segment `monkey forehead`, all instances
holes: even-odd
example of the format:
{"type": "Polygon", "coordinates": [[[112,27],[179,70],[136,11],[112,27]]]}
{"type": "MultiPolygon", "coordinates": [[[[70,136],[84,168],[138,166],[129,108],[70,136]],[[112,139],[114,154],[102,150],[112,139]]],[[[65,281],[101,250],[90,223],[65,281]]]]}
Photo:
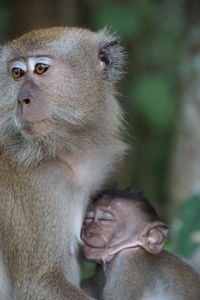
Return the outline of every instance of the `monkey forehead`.
{"type": "Polygon", "coordinates": [[[94,207],[104,207],[108,210],[111,210],[114,214],[115,212],[118,214],[120,213],[128,215],[133,216],[133,213],[136,213],[138,210],[138,208],[135,202],[129,199],[123,198],[117,198],[119,197],[114,198],[110,198],[110,196],[106,195],[103,196],[103,197],[99,199],[94,203],[91,205],[94,207]]]}
{"type": "Polygon", "coordinates": [[[28,47],[35,46],[40,46],[45,43],[58,39],[66,30],[67,32],[67,27],[53,27],[51,28],[39,29],[31,31],[25,34],[20,37],[13,40],[12,43],[14,45],[18,45],[19,43],[24,46],[28,45],[28,47]]]}
{"type": "Polygon", "coordinates": [[[91,203],[91,206],[95,206],[99,205],[106,206],[106,207],[110,206],[110,204],[112,200],[110,197],[111,196],[105,195],[99,198],[95,201],[91,203]]]}
{"type": "Polygon", "coordinates": [[[93,39],[95,43],[95,36],[100,35],[99,34],[86,29],[79,28],[73,27],[50,27],[52,28],[41,29],[35,30],[25,34],[18,38],[10,42],[9,45],[12,50],[12,52],[23,55],[28,52],[32,52],[37,50],[48,49],[50,50],[52,45],[54,49],[52,50],[56,51],[56,46],[60,53],[64,52],[62,53],[69,52],[73,49],[76,53],[77,46],[81,50],[81,46],[84,48],[88,46],[93,39]],[[61,46],[62,43],[62,48],[61,46]]]}
{"type": "Polygon", "coordinates": [[[126,215],[129,214],[131,215],[134,214],[132,213],[137,211],[137,207],[136,203],[135,203],[129,199],[123,198],[113,198],[110,204],[111,210],[116,210],[125,213],[126,215]]]}

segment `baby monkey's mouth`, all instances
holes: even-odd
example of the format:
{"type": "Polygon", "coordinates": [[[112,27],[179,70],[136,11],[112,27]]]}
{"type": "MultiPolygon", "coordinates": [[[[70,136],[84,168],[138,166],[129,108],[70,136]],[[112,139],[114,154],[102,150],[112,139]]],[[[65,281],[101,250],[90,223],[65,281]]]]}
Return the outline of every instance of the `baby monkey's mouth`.
{"type": "Polygon", "coordinates": [[[83,232],[81,236],[81,238],[85,246],[92,248],[99,249],[103,249],[107,246],[106,245],[107,240],[102,239],[102,236],[97,236],[92,233],[88,233],[86,234],[83,232]]]}
{"type": "Polygon", "coordinates": [[[104,244],[103,246],[98,246],[88,242],[87,243],[84,239],[83,241],[85,246],[87,246],[91,248],[100,249],[105,248],[104,244]]]}

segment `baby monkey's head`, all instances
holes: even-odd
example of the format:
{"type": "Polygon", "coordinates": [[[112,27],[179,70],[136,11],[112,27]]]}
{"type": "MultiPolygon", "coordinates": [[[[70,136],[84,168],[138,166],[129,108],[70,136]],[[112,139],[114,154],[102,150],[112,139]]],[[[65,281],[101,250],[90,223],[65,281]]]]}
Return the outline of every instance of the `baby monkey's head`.
{"type": "Polygon", "coordinates": [[[86,259],[94,261],[98,263],[105,263],[110,261],[116,253],[126,248],[136,248],[141,247],[153,254],[159,253],[163,248],[167,235],[168,227],[160,221],[156,212],[149,202],[143,196],[141,192],[124,190],[119,191],[115,190],[107,191],[96,197],[88,207],[82,228],[81,237],[84,242],[83,249],[83,253],[86,259]]]}

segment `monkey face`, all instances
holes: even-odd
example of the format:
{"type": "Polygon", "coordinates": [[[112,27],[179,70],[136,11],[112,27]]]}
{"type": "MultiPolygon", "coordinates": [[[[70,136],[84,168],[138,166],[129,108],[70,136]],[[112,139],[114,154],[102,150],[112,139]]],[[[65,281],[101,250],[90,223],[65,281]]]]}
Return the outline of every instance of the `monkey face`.
{"type": "Polygon", "coordinates": [[[141,210],[136,201],[123,198],[115,198],[111,199],[107,196],[103,196],[103,197],[95,201],[90,206],[86,214],[82,230],[81,237],[84,243],[83,248],[83,252],[86,258],[86,259],[95,261],[101,263],[101,261],[108,262],[112,259],[115,254],[124,249],[129,248],[137,248],[141,247],[151,253],[158,253],[162,250],[168,230],[166,225],[158,221],[152,222],[148,221],[148,216],[141,210]]]}
{"type": "Polygon", "coordinates": [[[134,232],[136,222],[132,222],[133,218],[136,217],[135,211],[132,204],[130,206],[130,201],[124,199],[122,200],[117,198],[112,200],[108,197],[104,196],[104,197],[96,201],[95,204],[90,205],[85,217],[82,230],[81,237],[85,244],[83,248],[84,255],[87,259],[94,260],[98,262],[98,258],[103,259],[104,257],[107,261],[114,256],[109,254],[111,249],[116,249],[122,243],[124,246],[134,232]]]}
{"type": "Polygon", "coordinates": [[[82,232],[82,239],[89,245],[96,248],[102,248],[106,247],[112,238],[113,232],[115,231],[115,227],[118,225],[113,214],[107,206],[101,204],[102,201],[99,201],[99,205],[95,207],[91,206],[89,210],[87,212],[84,220],[82,232]]]}
{"type": "Polygon", "coordinates": [[[62,151],[78,151],[85,150],[90,145],[101,145],[117,136],[121,123],[120,117],[121,113],[119,105],[114,97],[114,88],[112,83],[120,77],[123,60],[121,48],[113,38],[104,31],[98,33],[94,33],[88,30],[72,28],[51,28],[30,32],[2,47],[0,58],[0,66],[2,71],[0,75],[0,89],[1,93],[0,102],[0,125],[2,129],[0,135],[0,147],[2,142],[8,153],[17,157],[17,161],[40,160],[44,158],[55,157],[62,151]],[[11,150],[15,147],[15,153],[11,150]]]}
{"type": "Polygon", "coordinates": [[[130,229],[132,233],[132,220],[137,218],[135,208],[130,201],[124,199],[122,200],[117,198],[110,200],[109,197],[104,196],[95,202],[95,205],[90,205],[84,220],[82,234],[82,238],[87,244],[97,248],[115,245],[116,241],[118,244],[122,239],[126,239],[126,236],[130,234],[130,233],[130,229]],[[127,233],[127,228],[129,228],[129,230],[127,233]]]}

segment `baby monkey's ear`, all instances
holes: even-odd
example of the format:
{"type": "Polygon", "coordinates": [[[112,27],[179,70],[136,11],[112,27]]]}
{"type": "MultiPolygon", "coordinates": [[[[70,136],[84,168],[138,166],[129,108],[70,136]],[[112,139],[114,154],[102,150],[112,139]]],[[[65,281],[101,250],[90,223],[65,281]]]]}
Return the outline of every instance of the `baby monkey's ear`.
{"type": "Polygon", "coordinates": [[[164,224],[160,222],[153,222],[152,224],[148,224],[144,229],[139,239],[140,241],[140,246],[144,248],[147,251],[153,254],[157,254],[161,252],[163,248],[167,238],[168,231],[168,227],[164,224]]]}
{"type": "Polygon", "coordinates": [[[102,34],[102,39],[99,46],[99,51],[98,55],[100,66],[102,73],[103,79],[108,80],[106,81],[114,82],[120,79],[123,74],[123,67],[125,59],[125,56],[123,48],[119,43],[119,41],[117,38],[107,34],[106,29],[99,33],[102,34]]]}

